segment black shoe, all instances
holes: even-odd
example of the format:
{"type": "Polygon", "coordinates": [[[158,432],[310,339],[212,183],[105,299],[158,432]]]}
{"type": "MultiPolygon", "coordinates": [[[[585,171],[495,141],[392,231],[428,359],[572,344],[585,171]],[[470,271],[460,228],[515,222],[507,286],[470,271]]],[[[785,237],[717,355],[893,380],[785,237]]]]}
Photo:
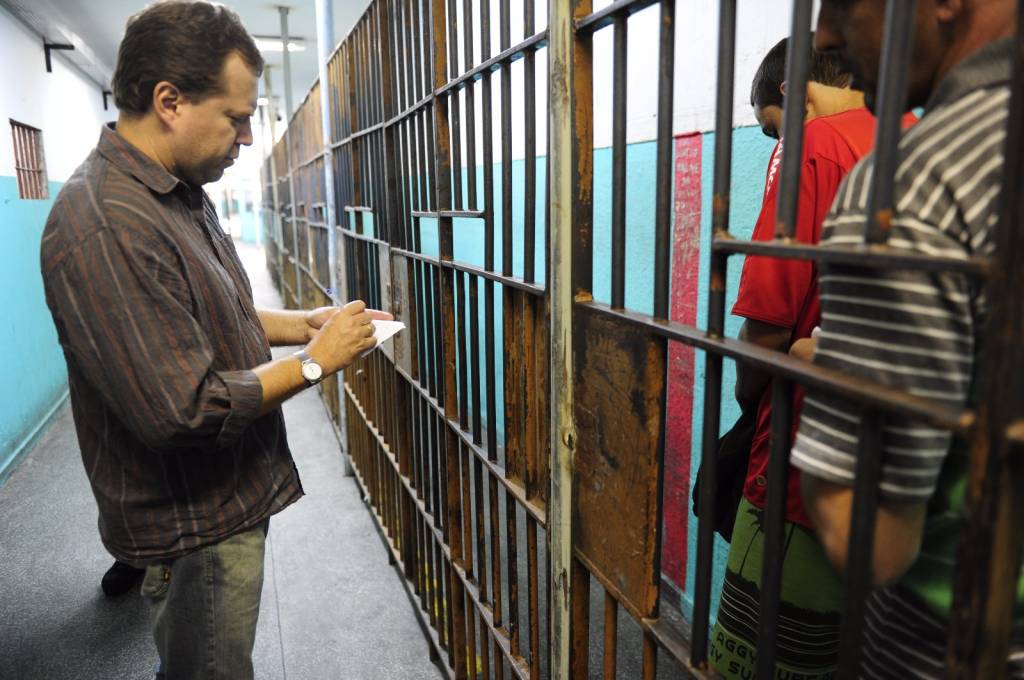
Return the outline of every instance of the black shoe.
{"type": "Polygon", "coordinates": [[[104,593],[109,597],[120,595],[129,591],[133,586],[137,584],[144,574],[144,569],[139,569],[121,561],[116,561],[113,565],[104,575],[101,582],[101,586],[104,593]]]}

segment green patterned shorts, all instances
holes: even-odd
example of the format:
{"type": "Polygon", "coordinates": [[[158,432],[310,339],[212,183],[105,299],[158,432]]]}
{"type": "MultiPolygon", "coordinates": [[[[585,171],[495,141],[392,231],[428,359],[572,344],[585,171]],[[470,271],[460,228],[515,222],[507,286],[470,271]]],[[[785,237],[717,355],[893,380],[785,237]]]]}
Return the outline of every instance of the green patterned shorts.
{"type": "MultiPolygon", "coordinates": [[[[780,680],[823,680],[833,677],[838,653],[842,587],[840,578],[832,568],[817,540],[809,530],[787,521],[784,525],[785,542],[780,615],[778,623],[775,679],[780,680]]],[[[720,604],[710,646],[710,663],[724,678],[748,680],[755,678],[759,603],[761,588],[764,540],[762,511],[744,499],[740,503],[733,533],[720,604]]]]}

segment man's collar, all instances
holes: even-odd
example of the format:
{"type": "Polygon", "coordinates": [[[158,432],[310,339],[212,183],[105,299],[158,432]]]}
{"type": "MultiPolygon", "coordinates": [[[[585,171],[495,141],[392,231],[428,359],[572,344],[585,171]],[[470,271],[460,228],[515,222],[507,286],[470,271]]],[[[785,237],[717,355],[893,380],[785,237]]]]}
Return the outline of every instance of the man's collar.
{"type": "Polygon", "coordinates": [[[97,149],[102,156],[126,173],[130,174],[156,193],[167,194],[174,190],[178,185],[184,183],[146,155],[116,132],[116,123],[109,123],[103,126],[97,149]]]}
{"type": "Polygon", "coordinates": [[[924,109],[929,111],[939,106],[958,100],[975,90],[997,86],[1010,81],[1014,49],[1013,38],[1008,37],[991,42],[962,60],[945,75],[933,91],[924,109]]]}

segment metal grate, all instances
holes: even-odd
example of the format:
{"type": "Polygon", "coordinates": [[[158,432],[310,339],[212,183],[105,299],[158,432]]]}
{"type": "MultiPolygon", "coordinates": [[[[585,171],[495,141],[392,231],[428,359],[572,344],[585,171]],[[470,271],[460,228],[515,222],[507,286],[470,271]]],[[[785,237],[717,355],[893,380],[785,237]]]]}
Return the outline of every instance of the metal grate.
{"type": "Polygon", "coordinates": [[[42,139],[42,131],[34,127],[10,120],[13,142],[15,167],[20,199],[45,199],[49,197],[49,193],[42,139]]]}
{"type": "MultiPolygon", "coordinates": [[[[511,16],[509,0],[375,0],[327,64],[327,85],[315,84],[264,169],[283,228],[272,234],[278,280],[289,305],[313,306],[357,297],[392,312],[409,326],[388,349],[371,354],[322,387],[325,402],[405,586],[429,632],[431,653],[450,677],[706,677],[711,602],[713,498],[702,494],[693,617],[684,622],[662,603],[661,566],[667,364],[670,347],[685,346],[706,352],[703,453],[708,484],[713,489],[724,359],[748,363],[775,376],[770,479],[786,478],[792,388],[799,385],[842,395],[863,408],[840,663],[842,677],[852,677],[858,659],[880,469],[877,439],[888,413],[928,421],[972,442],[969,524],[957,581],[957,610],[949,658],[959,677],[983,677],[1000,663],[1009,634],[1004,604],[1013,601],[1014,580],[991,566],[1020,555],[1020,377],[1024,323],[1009,291],[1019,287],[1022,197],[1006,198],[996,262],[918,256],[885,247],[885,230],[877,217],[864,226],[869,248],[824,248],[792,242],[802,141],[802,110],[788,110],[776,239],[770,243],[737,240],[728,234],[737,1],[719,2],[713,226],[707,330],[668,318],[675,8],[674,0],[619,0],[593,12],[592,0],[550,2],[544,27],[534,1],[524,0],[522,16],[511,16]],[[824,267],[834,264],[956,272],[994,287],[993,332],[1005,370],[992,360],[982,370],[988,387],[976,411],[949,407],[724,337],[727,258],[751,254],[811,260],[824,267]],[[649,8],[659,14],[658,64],[654,282],[650,315],[625,305],[627,44],[631,16],[649,8]],[[613,32],[611,303],[594,300],[593,38],[604,29],[613,32]],[[328,98],[329,145],[321,144],[320,96],[328,98]],[[523,170],[513,163],[514,129],[521,129],[523,170]],[[547,149],[539,155],[538,115],[547,117],[547,149]],[[333,196],[338,222],[331,226],[323,206],[333,196]],[[547,88],[536,88],[538,68],[548,73],[547,88]],[[518,77],[524,85],[522,100],[511,97],[518,77]]],[[[889,0],[871,215],[884,216],[891,205],[902,92],[905,86],[914,3],[889,0]]],[[[773,669],[786,485],[769,483],[758,661],[760,678],[773,669]]],[[[787,78],[789,98],[803,101],[812,0],[794,0],[787,78]]],[[[1017,57],[1008,148],[1006,186],[1021,184],[1024,68],[1017,57]]]]}

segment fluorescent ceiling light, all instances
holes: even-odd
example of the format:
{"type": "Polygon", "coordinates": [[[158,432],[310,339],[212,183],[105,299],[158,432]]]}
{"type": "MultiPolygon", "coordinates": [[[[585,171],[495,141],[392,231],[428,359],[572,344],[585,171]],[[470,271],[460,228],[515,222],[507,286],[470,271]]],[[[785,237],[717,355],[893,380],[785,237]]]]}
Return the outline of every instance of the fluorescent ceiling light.
{"type": "MultiPolygon", "coordinates": [[[[279,39],[273,39],[257,38],[255,41],[256,45],[261,51],[274,52],[283,52],[283,42],[279,39]]],[[[306,51],[306,45],[292,41],[289,41],[288,47],[289,52],[306,51]]]]}
{"type": "Polygon", "coordinates": [[[269,104],[269,99],[266,97],[258,97],[257,102],[257,106],[265,106],[269,104]]]}

